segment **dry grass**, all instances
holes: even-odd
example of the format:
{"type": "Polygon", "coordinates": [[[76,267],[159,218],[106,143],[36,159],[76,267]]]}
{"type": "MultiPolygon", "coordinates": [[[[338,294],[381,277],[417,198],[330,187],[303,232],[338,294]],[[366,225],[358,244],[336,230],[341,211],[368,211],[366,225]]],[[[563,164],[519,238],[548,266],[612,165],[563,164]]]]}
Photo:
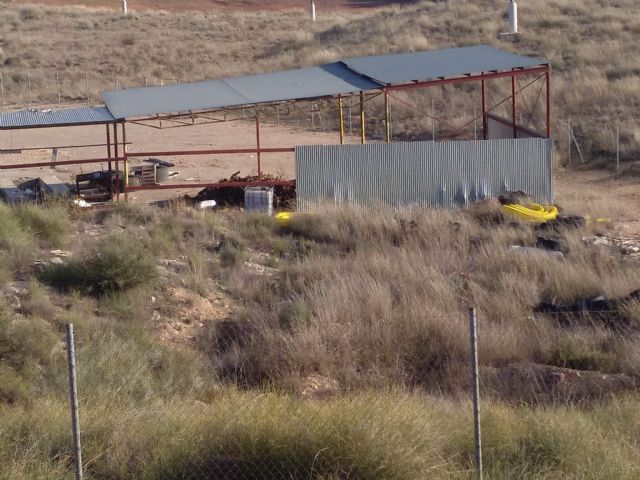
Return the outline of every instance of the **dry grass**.
{"type": "MultiPolygon", "coordinates": [[[[89,72],[89,90],[94,101],[100,90],[151,83],[188,81],[311,65],[348,56],[439,48],[484,43],[550,59],[555,72],[553,79],[555,125],[565,125],[566,118],[571,117],[587,160],[611,159],[613,120],[621,121],[623,160],[637,157],[638,125],[632,121],[640,99],[639,77],[640,67],[637,41],[640,8],[634,0],[611,2],[563,0],[551,4],[543,0],[533,0],[520,5],[521,34],[517,43],[506,42],[497,36],[506,26],[503,1],[486,0],[470,2],[436,3],[426,1],[406,6],[349,14],[323,13],[314,25],[303,12],[194,12],[170,15],[165,12],[137,12],[124,18],[111,12],[78,8],[24,7],[4,6],[0,11],[0,32],[4,57],[3,82],[8,101],[27,102],[27,73],[37,98],[47,102],[57,101],[55,73],[60,73],[62,95],[67,101],[85,95],[85,72],[89,72]]],[[[479,108],[479,87],[446,87],[421,94],[408,94],[404,97],[428,111],[433,94],[438,115],[451,124],[464,123],[472,118],[474,101],[479,108]]],[[[407,138],[431,135],[429,119],[396,103],[393,107],[395,136],[407,138]]],[[[371,104],[368,128],[372,135],[382,136],[381,104],[371,104]]],[[[510,87],[507,80],[490,82],[493,102],[509,94],[510,87]]],[[[555,131],[562,153],[566,147],[566,128],[560,127],[555,131]]],[[[335,112],[326,110],[323,119],[326,128],[335,128],[335,112]]],[[[308,111],[291,119],[296,125],[310,124],[308,111]]],[[[533,105],[538,90],[534,87],[520,103],[533,105]]],[[[539,107],[532,125],[540,127],[543,114],[539,107]]],[[[437,127],[438,137],[448,132],[441,121],[437,127]]]]}
{"type": "MultiPolygon", "coordinates": [[[[527,361],[638,375],[640,364],[630,368],[627,341],[636,342],[626,332],[600,323],[568,326],[552,318],[532,317],[533,308],[541,301],[569,302],[602,293],[612,297],[626,295],[640,285],[635,265],[581,242],[582,231],[566,233],[569,255],[562,261],[542,256],[527,256],[508,251],[509,244],[533,245],[534,239],[530,228],[521,229],[505,224],[482,224],[467,213],[437,212],[403,213],[350,209],[305,215],[293,223],[283,236],[289,246],[288,261],[280,260],[282,272],[277,279],[242,269],[226,277],[232,291],[247,308],[234,330],[226,324],[214,325],[204,341],[221,373],[242,383],[257,384],[269,380],[288,385],[309,374],[319,374],[338,379],[343,388],[385,384],[420,385],[430,391],[458,391],[467,383],[468,333],[466,309],[475,305],[480,315],[480,354],[483,365],[495,367],[527,361]],[[305,254],[298,251],[300,241],[306,242],[305,254]]],[[[256,248],[269,242],[264,239],[251,247],[256,248]]]]}
{"type": "MultiPolygon", "coordinates": [[[[234,211],[204,212],[177,205],[166,210],[128,207],[71,216],[70,246],[76,259],[104,244],[115,227],[126,240],[125,252],[157,252],[159,283],[134,287],[100,296],[49,289],[36,282],[37,270],[27,262],[20,274],[24,291],[16,295],[3,286],[0,313],[0,468],[1,478],[63,478],[69,474],[69,444],[62,325],[71,320],[76,326],[81,413],[89,479],[180,478],[216,471],[243,475],[270,472],[277,478],[471,479],[472,446],[467,392],[468,334],[465,308],[474,304],[479,310],[487,478],[635,478],[639,467],[635,442],[637,400],[615,396],[618,389],[596,381],[574,391],[517,391],[516,384],[499,383],[501,368],[514,365],[580,368],[580,378],[593,379],[603,372],[636,378],[639,373],[637,304],[626,307],[627,323],[613,326],[594,317],[571,323],[531,314],[540,299],[566,299],[602,292],[612,296],[626,294],[640,283],[635,264],[582,243],[582,232],[566,233],[570,252],[564,261],[508,253],[511,243],[530,244],[534,239],[531,229],[487,221],[489,216],[474,212],[326,210],[296,218],[288,229],[281,229],[270,219],[234,211]],[[157,334],[158,323],[184,316],[165,294],[171,286],[191,289],[204,298],[220,290],[233,297],[234,309],[225,317],[205,322],[197,339],[176,344],[157,334]],[[301,399],[297,394],[312,377],[326,380],[328,399],[301,399]],[[547,406],[513,407],[501,401],[517,399],[547,406]],[[175,273],[161,264],[162,258],[183,263],[175,273]],[[89,229],[99,232],[94,236],[73,234],[89,229]]],[[[18,211],[5,207],[0,218],[16,235],[32,230],[17,221],[18,211]]],[[[38,257],[50,246],[29,236],[33,256],[38,257]]],[[[116,255],[109,272],[123,259],[116,255]]]]}
{"type": "MultiPolygon", "coordinates": [[[[417,479],[475,479],[469,404],[396,392],[354,394],[315,403],[268,392],[258,394],[225,389],[203,403],[184,397],[158,401],[138,401],[135,407],[103,399],[82,405],[87,478],[120,480],[134,477],[151,480],[187,478],[281,478],[326,480],[343,478],[396,480],[417,479]]],[[[637,441],[638,428],[638,400],[620,399],[584,412],[575,408],[533,409],[486,404],[483,413],[486,478],[498,480],[508,478],[537,479],[635,479],[640,472],[637,441]]],[[[22,479],[69,478],[70,444],[66,406],[56,398],[41,398],[32,408],[0,408],[0,451],[3,478],[22,479]]]]}

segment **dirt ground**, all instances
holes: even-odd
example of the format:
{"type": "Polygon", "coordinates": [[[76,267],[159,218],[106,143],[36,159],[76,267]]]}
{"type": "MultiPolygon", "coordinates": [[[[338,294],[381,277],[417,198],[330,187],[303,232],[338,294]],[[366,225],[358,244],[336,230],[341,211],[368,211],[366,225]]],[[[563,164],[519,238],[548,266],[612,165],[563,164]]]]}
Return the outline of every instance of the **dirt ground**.
{"type": "MultiPolygon", "coordinates": [[[[142,10],[162,10],[171,12],[216,10],[223,11],[260,11],[309,10],[310,0],[270,0],[266,2],[255,0],[135,0],[127,2],[129,11],[142,10]]],[[[418,0],[316,0],[316,8],[319,16],[325,10],[354,10],[366,8],[378,8],[398,4],[406,4],[417,3],[418,0]]],[[[37,0],[37,3],[47,5],[81,5],[91,8],[120,9],[120,1],[108,0],[37,0]]],[[[14,4],[33,4],[34,0],[14,0],[14,4]]]]}
{"type": "MultiPolygon", "coordinates": [[[[239,121],[214,124],[159,129],[132,124],[128,124],[126,128],[128,151],[132,153],[145,151],[250,148],[256,147],[255,121],[239,121]]],[[[257,173],[257,159],[255,154],[230,154],[232,155],[167,157],[161,158],[176,165],[169,170],[180,173],[167,183],[195,183],[214,182],[238,172],[243,176],[257,173]]],[[[102,126],[73,127],[7,131],[0,133],[0,149],[12,149],[106,143],[106,128],[102,126]]],[[[302,130],[275,124],[263,123],[260,128],[261,147],[293,147],[297,145],[320,144],[334,144],[340,142],[337,132],[302,130]]],[[[50,175],[54,175],[64,182],[74,183],[75,174],[107,169],[107,163],[63,166],[56,168],[35,168],[1,171],[0,179],[16,180],[50,175]]],[[[294,153],[263,153],[261,159],[262,171],[289,179],[295,178],[294,153]]],[[[0,159],[4,165],[21,162],[36,162],[51,161],[52,151],[50,147],[36,150],[23,151],[19,154],[3,154],[0,159]]],[[[57,161],[107,157],[106,146],[68,149],[58,149],[57,161]]],[[[197,193],[200,189],[139,192],[130,194],[130,200],[148,202],[197,193]]],[[[141,162],[145,159],[131,160],[131,166],[141,162]]],[[[355,143],[357,138],[347,138],[347,143],[355,143]]]]}
{"type": "MultiPolygon", "coordinates": [[[[620,175],[610,170],[558,170],[555,177],[556,202],[569,212],[599,218],[611,218],[615,223],[619,234],[628,237],[640,238],[640,220],[637,215],[640,210],[640,178],[620,175]]],[[[253,148],[256,144],[255,121],[247,119],[214,124],[159,129],[132,124],[127,124],[128,151],[133,153],[147,151],[204,149],[253,148]]],[[[9,131],[0,132],[0,149],[15,149],[40,146],[49,148],[25,151],[20,154],[0,154],[2,164],[51,161],[52,147],[76,144],[104,144],[106,140],[105,126],[90,126],[9,131]]],[[[171,170],[179,174],[167,183],[197,183],[214,182],[238,172],[243,176],[257,173],[257,159],[255,154],[227,154],[229,155],[166,157],[161,158],[176,164],[171,170]]],[[[326,130],[310,131],[272,123],[263,123],[260,128],[260,139],[262,147],[290,147],[313,144],[338,144],[338,132],[326,130]]],[[[72,185],[75,174],[107,169],[107,163],[99,164],[63,166],[56,168],[36,168],[0,171],[0,181],[25,179],[53,175],[72,185]]],[[[295,178],[294,153],[262,154],[262,171],[289,179],[295,178]]],[[[201,188],[184,190],[165,190],[130,193],[129,200],[144,203],[196,194],[201,188]]],[[[58,160],[106,158],[106,146],[72,149],[58,149],[58,160]]],[[[346,143],[358,143],[359,138],[347,136],[346,143]]],[[[131,160],[131,165],[142,162],[143,158],[131,160]]]]}

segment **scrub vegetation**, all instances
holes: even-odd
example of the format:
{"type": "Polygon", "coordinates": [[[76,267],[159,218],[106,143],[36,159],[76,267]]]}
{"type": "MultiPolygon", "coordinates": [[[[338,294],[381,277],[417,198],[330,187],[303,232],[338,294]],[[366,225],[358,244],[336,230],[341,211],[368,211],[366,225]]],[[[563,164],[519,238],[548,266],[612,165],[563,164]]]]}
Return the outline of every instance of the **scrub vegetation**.
{"type": "MultiPolygon", "coordinates": [[[[467,310],[474,305],[478,313],[485,479],[631,479],[640,477],[640,404],[637,391],[640,374],[640,302],[629,294],[640,287],[637,255],[583,240],[601,234],[611,238],[636,227],[637,194],[620,181],[576,183],[574,191],[560,197],[564,213],[589,213],[594,220],[585,226],[545,233],[503,217],[492,204],[462,211],[331,209],[298,215],[285,227],[270,218],[232,210],[200,211],[179,202],[164,208],[125,205],[92,212],[57,204],[0,206],[0,479],[72,479],[64,334],[65,323],[74,323],[86,478],[94,480],[224,478],[367,479],[474,479],[467,310]],[[569,315],[538,312],[541,303],[569,304],[599,295],[628,299],[607,311],[569,315]],[[535,247],[541,234],[560,244],[564,257],[510,250],[511,245],[535,247]]],[[[105,9],[0,5],[0,53],[3,86],[8,102],[25,104],[30,81],[37,101],[57,100],[55,78],[58,71],[64,101],[82,100],[87,84],[93,102],[99,90],[150,83],[196,80],[317,64],[343,57],[486,43],[552,61],[555,123],[580,115],[576,134],[587,159],[599,161],[611,155],[611,124],[633,118],[640,104],[638,41],[640,12],[637,1],[531,0],[520,5],[522,35],[513,44],[497,37],[505,27],[504,1],[418,2],[384,9],[320,14],[314,25],[303,12],[133,12],[125,18],[105,9]]],[[[433,94],[436,111],[454,124],[469,121],[479,90],[465,86],[399,96],[429,111],[433,94]]],[[[395,138],[420,138],[431,135],[431,120],[396,101],[392,104],[395,138]]],[[[639,131],[621,124],[623,158],[636,155],[639,131]]],[[[381,104],[368,104],[367,128],[371,135],[382,135],[381,104]]],[[[498,81],[490,84],[492,99],[507,95],[511,85],[498,81]]],[[[335,118],[325,109],[322,128],[334,128],[335,118]]],[[[281,121],[304,122],[283,114],[281,121]]]]}
{"type": "Polygon", "coordinates": [[[328,209],[298,216],[286,227],[269,218],[231,210],[206,213],[178,203],[166,209],[126,206],[91,213],[55,207],[55,221],[67,233],[63,243],[24,222],[22,208],[3,207],[0,220],[31,243],[30,257],[17,267],[4,262],[0,317],[0,457],[5,478],[66,478],[71,476],[63,324],[75,323],[81,414],[88,479],[184,478],[214,471],[239,476],[270,473],[276,478],[473,479],[473,446],[468,388],[468,305],[478,307],[486,474],[488,478],[634,478],[640,473],[636,384],[640,372],[638,306],[630,301],[611,316],[585,315],[570,318],[533,312],[540,301],[568,302],[602,293],[612,298],[626,295],[640,284],[635,260],[581,240],[584,235],[613,232],[611,224],[600,223],[561,232],[568,251],[564,259],[508,251],[509,244],[533,245],[536,236],[531,226],[505,221],[492,205],[459,212],[328,209]],[[62,257],[51,254],[53,246],[64,249],[62,257]]]}
{"type": "MultiPolygon", "coordinates": [[[[607,2],[592,0],[527,1],[518,6],[521,32],[516,43],[498,35],[506,29],[506,4],[498,0],[478,0],[447,2],[424,1],[378,9],[355,9],[351,11],[323,11],[313,25],[304,11],[208,11],[177,13],[134,11],[125,18],[113,11],[80,8],[3,5],[0,9],[0,35],[3,59],[3,83],[8,102],[27,103],[30,80],[35,101],[57,102],[56,73],[58,73],[63,100],[83,99],[88,85],[92,101],[97,101],[99,91],[129,86],[190,81],[313,65],[351,56],[454,47],[475,44],[489,44],[519,53],[548,59],[552,65],[554,138],[567,139],[566,120],[571,117],[583,155],[589,160],[602,162],[604,158],[613,159],[615,122],[620,121],[622,159],[636,158],[640,131],[634,116],[640,104],[640,54],[637,40],[640,8],[635,0],[607,2]]],[[[479,85],[465,85],[397,95],[402,100],[417,105],[418,112],[392,99],[393,129],[396,138],[431,137],[431,99],[435,102],[437,136],[451,133],[446,124],[459,125],[472,121],[474,104],[480,109],[479,85]]],[[[539,90],[537,83],[519,97],[519,108],[537,105],[534,118],[523,118],[527,125],[542,129],[544,119],[543,102],[536,102],[539,90]]],[[[367,131],[382,138],[382,100],[368,104],[367,131]]],[[[509,79],[490,81],[490,106],[511,94],[509,79]]],[[[335,109],[324,105],[323,127],[335,129],[335,109]]],[[[308,104],[304,114],[290,120],[298,126],[310,123],[308,104]]],[[[567,147],[564,141],[557,143],[562,154],[567,147]]],[[[465,136],[473,135],[473,128],[467,127],[465,136]]],[[[496,113],[511,115],[508,109],[496,113]]]]}

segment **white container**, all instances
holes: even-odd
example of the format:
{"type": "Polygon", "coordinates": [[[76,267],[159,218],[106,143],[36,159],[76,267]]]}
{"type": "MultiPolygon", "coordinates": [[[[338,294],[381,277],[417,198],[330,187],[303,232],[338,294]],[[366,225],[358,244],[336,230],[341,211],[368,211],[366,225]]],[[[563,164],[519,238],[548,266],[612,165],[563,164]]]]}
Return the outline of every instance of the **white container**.
{"type": "Polygon", "coordinates": [[[517,4],[516,4],[515,0],[511,0],[509,4],[508,11],[509,33],[513,34],[517,34],[518,32],[517,4]]]}
{"type": "Polygon", "coordinates": [[[205,209],[214,208],[217,204],[215,200],[205,200],[196,203],[196,208],[201,209],[205,209]]]}
{"type": "Polygon", "coordinates": [[[246,187],[244,194],[244,201],[245,211],[249,212],[262,213],[269,215],[273,214],[273,187],[246,187]]]}

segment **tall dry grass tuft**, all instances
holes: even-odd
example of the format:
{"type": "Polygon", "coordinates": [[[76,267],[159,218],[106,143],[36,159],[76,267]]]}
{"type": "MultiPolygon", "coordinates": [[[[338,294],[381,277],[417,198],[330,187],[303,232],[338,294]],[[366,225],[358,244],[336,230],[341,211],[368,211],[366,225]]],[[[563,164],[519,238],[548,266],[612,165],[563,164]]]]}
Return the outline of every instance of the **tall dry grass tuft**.
{"type": "Polygon", "coordinates": [[[639,364],[631,369],[622,344],[628,342],[615,326],[604,324],[567,326],[555,319],[533,315],[534,307],[542,301],[567,302],[604,293],[611,297],[626,295],[640,286],[640,277],[633,265],[580,240],[585,232],[565,232],[569,252],[563,261],[544,255],[526,255],[509,250],[510,244],[535,245],[535,238],[530,227],[481,221],[466,212],[419,211],[413,212],[376,211],[348,208],[300,215],[280,236],[305,240],[310,247],[302,257],[292,255],[276,280],[239,268],[226,279],[232,291],[246,307],[233,324],[213,324],[203,342],[221,372],[237,381],[255,384],[271,380],[287,384],[312,373],[337,379],[346,388],[368,385],[392,384],[419,385],[431,391],[459,391],[467,382],[468,337],[467,308],[474,305],[479,311],[481,361],[485,366],[498,367],[517,362],[532,361],[568,367],[638,374],[639,364]]]}

